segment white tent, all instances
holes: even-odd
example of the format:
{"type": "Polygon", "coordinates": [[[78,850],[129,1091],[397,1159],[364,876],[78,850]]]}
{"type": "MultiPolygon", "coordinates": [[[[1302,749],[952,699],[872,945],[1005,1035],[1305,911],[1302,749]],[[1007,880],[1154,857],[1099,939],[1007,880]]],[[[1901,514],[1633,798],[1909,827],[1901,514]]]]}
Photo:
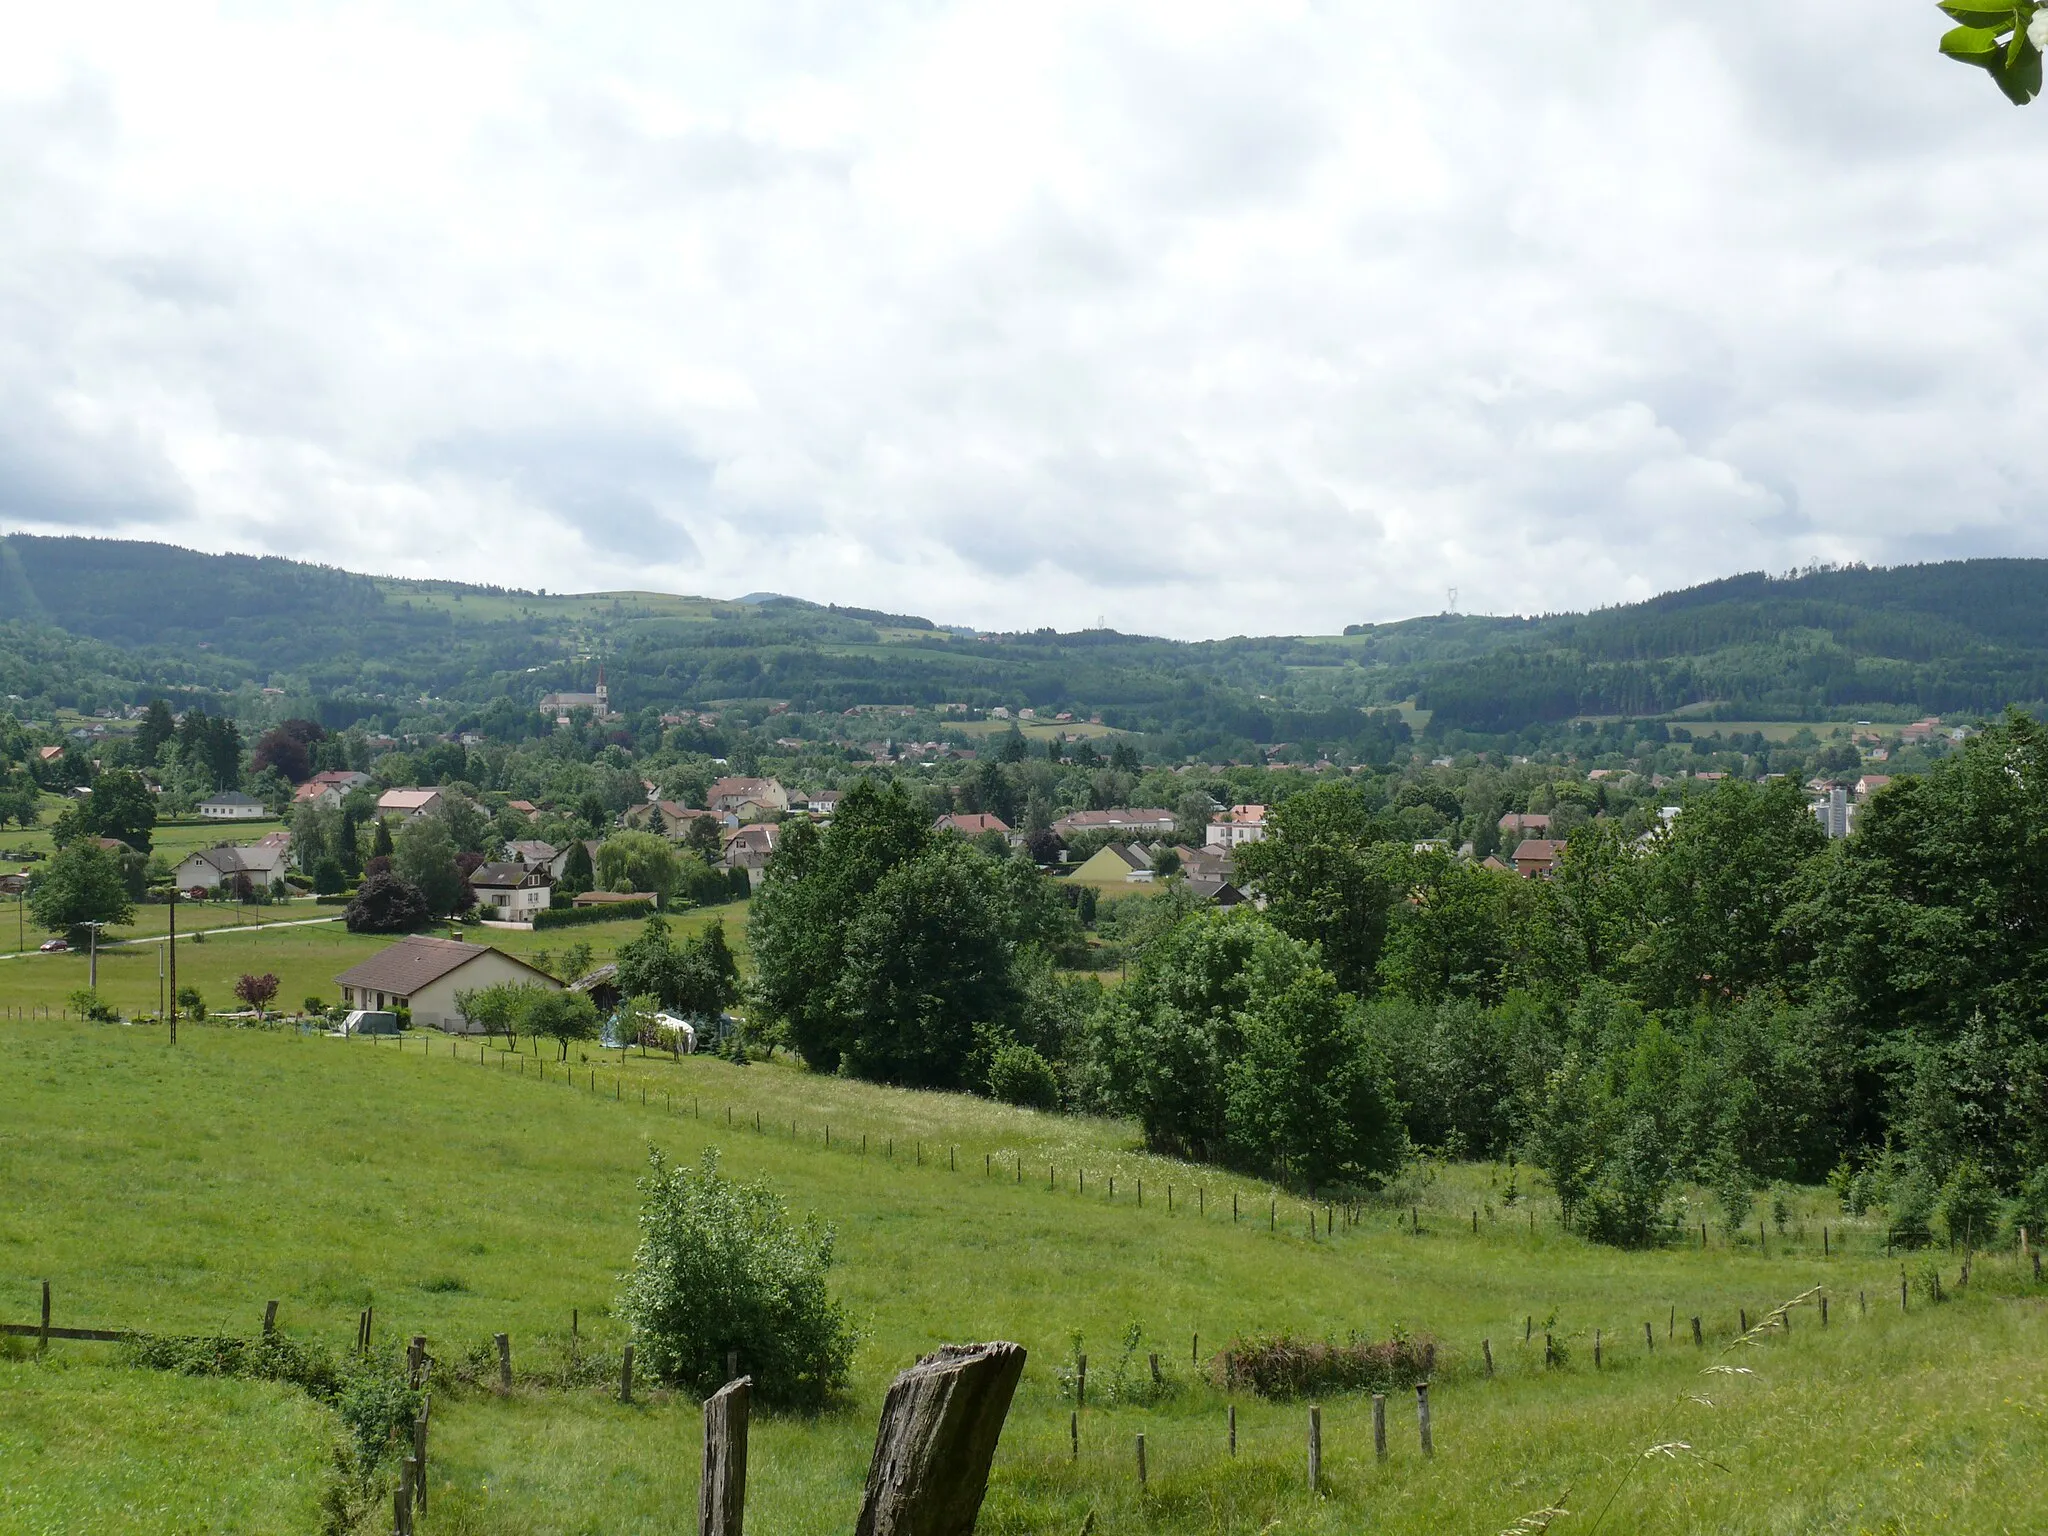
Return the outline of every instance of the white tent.
{"type": "Polygon", "coordinates": [[[676,1047],[684,1054],[694,1053],[697,1035],[696,1027],[687,1020],[665,1012],[654,1014],[653,1021],[656,1027],[674,1033],[676,1047]]]}

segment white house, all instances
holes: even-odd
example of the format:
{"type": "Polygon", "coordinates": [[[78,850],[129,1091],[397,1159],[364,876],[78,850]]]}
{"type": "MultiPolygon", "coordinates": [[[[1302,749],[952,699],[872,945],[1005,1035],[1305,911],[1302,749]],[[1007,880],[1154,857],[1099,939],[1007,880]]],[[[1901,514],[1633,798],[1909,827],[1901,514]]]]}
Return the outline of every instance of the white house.
{"type": "Polygon", "coordinates": [[[197,808],[199,816],[204,820],[233,821],[266,819],[270,813],[262,801],[237,791],[225,791],[200,803],[197,808]]]}
{"type": "Polygon", "coordinates": [[[533,865],[517,862],[481,864],[469,877],[469,882],[484,916],[491,921],[529,923],[536,912],[547,910],[552,900],[553,878],[545,864],[533,865]]]}
{"type": "Polygon", "coordinates": [[[442,804],[442,791],[436,788],[398,788],[387,791],[379,797],[377,808],[380,817],[394,815],[408,820],[436,811],[442,804]]]}
{"type": "Polygon", "coordinates": [[[1211,847],[1230,849],[1243,843],[1261,841],[1266,835],[1265,817],[1267,808],[1262,805],[1240,804],[1212,816],[1206,833],[1206,844],[1211,847]]]}
{"type": "Polygon", "coordinates": [[[456,1033],[478,1032],[465,1023],[455,1001],[455,993],[503,982],[533,985],[548,990],[561,990],[561,983],[538,969],[490,947],[424,936],[412,936],[397,942],[334,978],[341,991],[344,1008],[383,1011],[409,1008],[413,1023],[456,1033]]]}
{"type": "Polygon", "coordinates": [[[219,889],[222,885],[234,886],[238,877],[246,877],[251,886],[267,887],[286,872],[292,840],[289,833],[280,831],[269,835],[253,844],[242,846],[223,844],[191,853],[179,865],[174,876],[176,888],[182,891],[219,889]]]}

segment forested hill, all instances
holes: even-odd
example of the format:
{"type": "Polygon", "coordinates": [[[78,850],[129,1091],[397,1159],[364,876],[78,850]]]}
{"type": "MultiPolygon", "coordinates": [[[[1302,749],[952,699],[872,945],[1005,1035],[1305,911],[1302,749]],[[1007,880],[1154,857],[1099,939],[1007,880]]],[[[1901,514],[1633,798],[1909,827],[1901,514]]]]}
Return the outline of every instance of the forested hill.
{"type": "Polygon", "coordinates": [[[1527,620],[1445,615],[1354,628],[1341,636],[1248,638],[1182,643],[1104,631],[976,634],[939,627],[956,615],[902,616],[760,594],[736,602],[651,593],[564,595],[368,576],[271,557],[208,555],[151,543],[13,535],[0,539],[0,688],[29,712],[132,704],[160,691],[175,702],[254,698],[266,686],[333,726],[361,719],[409,729],[493,709],[526,712],[550,689],[588,689],[600,655],[621,710],[780,704],[791,714],[945,702],[1065,710],[1159,738],[1160,750],[1194,752],[1289,741],[1377,756],[1406,731],[1387,710],[1404,705],[1438,737],[1509,736],[1585,716],[1695,715],[1730,720],[1912,717],[1922,712],[1986,712],[2048,698],[2048,560],[1982,560],[1886,569],[1834,568],[1788,578],[1740,575],[1628,606],[1527,620]]]}

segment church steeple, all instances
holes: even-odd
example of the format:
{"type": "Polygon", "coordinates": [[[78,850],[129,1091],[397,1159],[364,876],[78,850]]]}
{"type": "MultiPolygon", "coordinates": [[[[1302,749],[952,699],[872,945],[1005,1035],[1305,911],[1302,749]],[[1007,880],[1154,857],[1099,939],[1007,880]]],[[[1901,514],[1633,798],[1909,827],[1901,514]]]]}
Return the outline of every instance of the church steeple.
{"type": "Polygon", "coordinates": [[[601,719],[609,716],[608,688],[606,684],[603,661],[599,661],[595,691],[597,703],[597,714],[601,719]]]}

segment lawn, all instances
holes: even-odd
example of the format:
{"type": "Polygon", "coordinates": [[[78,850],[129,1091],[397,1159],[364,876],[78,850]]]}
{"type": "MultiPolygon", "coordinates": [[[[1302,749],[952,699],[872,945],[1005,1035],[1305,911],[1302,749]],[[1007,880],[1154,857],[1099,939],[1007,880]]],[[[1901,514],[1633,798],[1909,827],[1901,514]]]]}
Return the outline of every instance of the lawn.
{"type": "MultiPolygon", "coordinates": [[[[339,910],[302,901],[283,906],[242,908],[211,904],[180,904],[177,966],[179,986],[196,986],[214,1009],[234,1009],[232,985],[243,973],[273,973],[281,979],[277,1007],[296,1010],[308,995],[333,1001],[339,996],[332,978],[394,941],[391,937],[349,934],[339,921],[310,925],[310,918],[338,918],[339,910]],[[258,921],[274,926],[259,932],[221,932],[188,939],[191,918],[213,928],[258,921]]],[[[30,953],[0,960],[0,1010],[62,1010],[72,992],[87,986],[90,959],[83,949],[67,954],[30,953]]],[[[430,929],[491,946],[529,961],[555,960],[576,943],[591,945],[594,966],[609,962],[618,946],[640,933],[643,920],[624,920],[536,932],[467,927],[430,929]]],[[[127,1017],[157,1013],[162,943],[103,946],[98,957],[98,993],[127,1017]]],[[[668,919],[680,937],[722,919],[734,949],[745,959],[746,904],[687,910],[668,919]]],[[[169,912],[162,906],[138,906],[136,925],[115,934],[164,933],[169,912]]],[[[13,948],[15,911],[0,911],[0,944],[13,948]]],[[[31,947],[43,937],[31,924],[26,931],[31,947]]]]}
{"type": "MultiPolygon", "coordinates": [[[[756,1420],[748,1498],[753,1529],[801,1536],[850,1529],[883,1389],[894,1373],[937,1342],[1006,1336],[1031,1350],[981,1527],[998,1531],[1182,1531],[1496,1531],[1570,1487],[1581,1511],[1614,1494],[1613,1528],[1695,1532],[2033,1529],[2048,1410],[2036,1362],[2048,1340],[2042,1293],[2010,1257],[1980,1256],[1972,1282],[1933,1307],[1919,1278],[1909,1312],[1875,1230],[1830,1215],[1821,1191],[1801,1196],[1783,1233],[1633,1254],[1593,1248],[1558,1230],[1553,1206],[1505,1203],[1506,1169],[1427,1165],[1335,1233],[1262,1185],[1142,1155],[1126,1123],[1034,1114],[959,1096],[886,1090],[772,1065],[575,1052],[569,1064],[434,1038],[395,1046],[279,1031],[188,1028],[174,1052],[156,1028],[0,1022],[9,1093],[0,1131],[0,1317],[30,1319],[41,1279],[53,1281],[59,1323],[250,1332],[271,1297],[287,1331],[340,1349],[369,1305],[383,1339],[422,1333],[450,1361],[504,1331],[520,1363],[577,1349],[604,1362],[624,1340],[609,1306],[635,1246],[635,1180],[650,1142],[686,1159],[708,1146],[838,1228],[836,1285],[864,1332],[849,1406],[833,1414],[756,1420]],[[1189,1367],[1238,1336],[1428,1333],[1438,1340],[1435,1459],[1419,1455],[1411,1397],[1391,1400],[1391,1459],[1374,1461],[1363,1398],[1324,1403],[1325,1490],[1304,1486],[1304,1405],[1239,1399],[1239,1455],[1226,1454],[1224,1393],[1189,1367]],[[1154,1408],[1108,1406],[1100,1397],[1131,1324],[1143,1331],[1129,1370],[1157,1351],[1174,1394],[1154,1408]],[[1724,1357],[1738,1321],[1824,1283],[1833,1301],[1829,1327],[1803,1307],[1790,1333],[1724,1357]],[[1079,1461],[1069,1459],[1067,1402],[1055,1373],[1078,1335],[1092,1362],[1079,1461]],[[1150,1484],[1136,1486],[1132,1437],[1147,1434],[1150,1484]],[[1734,1363],[1755,1374],[1703,1377],[1709,1363],[1734,1363]],[[1567,1358],[1544,1369],[1546,1329],[1567,1358]],[[1694,1446],[1644,1461],[1653,1443],[1694,1446]]],[[[698,1410],[686,1397],[617,1405],[601,1390],[524,1386],[509,1398],[436,1392],[433,1532],[658,1532],[687,1524],[694,1499],[698,1410]]],[[[331,1428],[291,1397],[115,1370],[108,1345],[54,1345],[51,1363],[0,1361],[0,1530],[53,1528],[29,1512],[57,1486],[74,1529],[125,1527],[123,1509],[170,1501],[202,1462],[86,1440],[55,1462],[22,1454],[40,1422],[188,1419],[195,1448],[245,1438],[285,1469],[315,1465],[331,1428]]],[[[222,1503],[184,1529],[270,1530],[229,1485],[264,1474],[240,1463],[221,1470],[222,1503]]]]}

